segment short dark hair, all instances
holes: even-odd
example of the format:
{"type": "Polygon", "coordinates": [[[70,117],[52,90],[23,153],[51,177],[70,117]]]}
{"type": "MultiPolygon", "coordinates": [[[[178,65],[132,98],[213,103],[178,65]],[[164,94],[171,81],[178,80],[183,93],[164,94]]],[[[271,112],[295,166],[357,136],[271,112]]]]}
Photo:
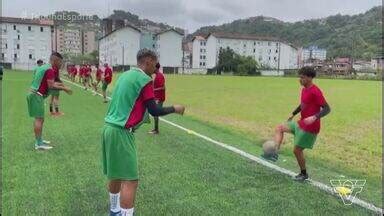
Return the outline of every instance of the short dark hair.
{"type": "Polygon", "coordinates": [[[301,68],[300,68],[298,72],[299,75],[302,75],[313,78],[316,77],[316,72],[314,68],[309,66],[305,66],[301,68]]]}
{"type": "Polygon", "coordinates": [[[139,62],[145,58],[149,57],[153,59],[157,59],[157,54],[153,51],[146,48],[139,50],[139,52],[137,54],[137,61],[139,62]]]}
{"type": "Polygon", "coordinates": [[[39,59],[39,61],[38,59],[36,63],[39,64],[43,64],[43,60],[39,59]]]}
{"type": "Polygon", "coordinates": [[[157,63],[156,66],[157,70],[158,69],[161,67],[160,63],[157,63]]]}
{"type": "Polygon", "coordinates": [[[61,59],[63,59],[62,55],[58,52],[52,52],[51,56],[55,56],[61,59]]]}

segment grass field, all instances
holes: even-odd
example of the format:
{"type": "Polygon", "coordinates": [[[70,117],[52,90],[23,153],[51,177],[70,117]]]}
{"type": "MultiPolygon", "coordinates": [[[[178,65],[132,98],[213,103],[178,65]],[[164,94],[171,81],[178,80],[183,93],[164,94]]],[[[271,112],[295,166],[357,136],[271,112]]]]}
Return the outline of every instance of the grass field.
{"type": "MultiPolygon", "coordinates": [[[[138,215],[348,215],[369,215],[373,213],[355,205],[345,206],[339,198],[329,195],[310,185],[293,182],[290,178],[243,158],[166,124],[161,124],[161,135],[154,137],[147,135],[150,125],[144,126],[135,134],[139,153],[140,184],[136,205],[138,215]]],[[[62,95],[61,104],[65,115],[60,118],[46,117],[44,138],[52,141],[55,148],[48,152],[36,152],[33,148],[32,120],[27,116],[25,96],[32,76],[24,72],[6,71],[3,82],[3,129],[4,143],[2,147],[3,195],[3,215],[106,215],[108,208],[108,198],[105,184],[107,179],[101,173],[100,152],[100,134],[106,107],[99,97],[73,86],[74,96],[62,95]]],[[[298,104],[298,84],[296,79],[226,77],[178,76],[168,76],[167,87],[170,102],[179,102],[187,105],[187,114],[183,117],[169,115],[167,119],[256,155],[261,153],[261,141],[269,137],[275,124],[287,118],[292,109],[298,104]]],[[[359,197],[381,206],[381,135],[381,82],[319,80],[319,85],[323,87],[333,111],[323,124],[324,129],[315,149],[308,154],[308,166],[312,177],[327,184],[331,178],[340,178],[340,174],[350,177],[367,179],[367,186],[359,197]]],[[[293,170],[298,170],[291,152],[292,145],[288,141],[277,164],[293,170]]]]}

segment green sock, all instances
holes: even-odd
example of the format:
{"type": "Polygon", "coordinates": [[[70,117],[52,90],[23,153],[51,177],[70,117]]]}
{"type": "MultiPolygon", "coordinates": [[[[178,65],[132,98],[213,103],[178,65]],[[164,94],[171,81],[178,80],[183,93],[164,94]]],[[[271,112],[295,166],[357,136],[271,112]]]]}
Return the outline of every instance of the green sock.
{"type": "Polygon", "coordinates": [[[42,137],[37,137],[36,140],[36,145],[42,145],[43,143],[42,137]]]}

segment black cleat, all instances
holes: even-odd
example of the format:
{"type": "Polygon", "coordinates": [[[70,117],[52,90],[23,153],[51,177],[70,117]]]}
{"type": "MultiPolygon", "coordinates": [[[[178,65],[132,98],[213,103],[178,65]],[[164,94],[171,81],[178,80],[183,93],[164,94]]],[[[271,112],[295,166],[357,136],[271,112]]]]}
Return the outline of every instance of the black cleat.
{"type": "Polygon", "coordinates": [[[309,178],[308,174],[303,174],[301,173],[296,176],[294,178],[295,181],[300,181],[301,182],[307,180],[309,178]]]}

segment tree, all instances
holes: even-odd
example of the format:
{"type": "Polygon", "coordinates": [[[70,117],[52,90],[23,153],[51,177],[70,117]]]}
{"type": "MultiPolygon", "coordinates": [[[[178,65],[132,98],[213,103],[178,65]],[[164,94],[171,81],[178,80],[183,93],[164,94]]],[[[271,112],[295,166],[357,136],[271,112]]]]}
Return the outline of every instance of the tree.
{"type": "Polygon", "coordinates": [[[224,49],[220,49],[219,54],[219,59],[217,67],[217,71],[219,75],[222,72],[232,72],[237,75],[258,75],[260,66],[256,60],[250,56],[243,56],[236,54],[233,50],[228,47],[224,49]]]}

